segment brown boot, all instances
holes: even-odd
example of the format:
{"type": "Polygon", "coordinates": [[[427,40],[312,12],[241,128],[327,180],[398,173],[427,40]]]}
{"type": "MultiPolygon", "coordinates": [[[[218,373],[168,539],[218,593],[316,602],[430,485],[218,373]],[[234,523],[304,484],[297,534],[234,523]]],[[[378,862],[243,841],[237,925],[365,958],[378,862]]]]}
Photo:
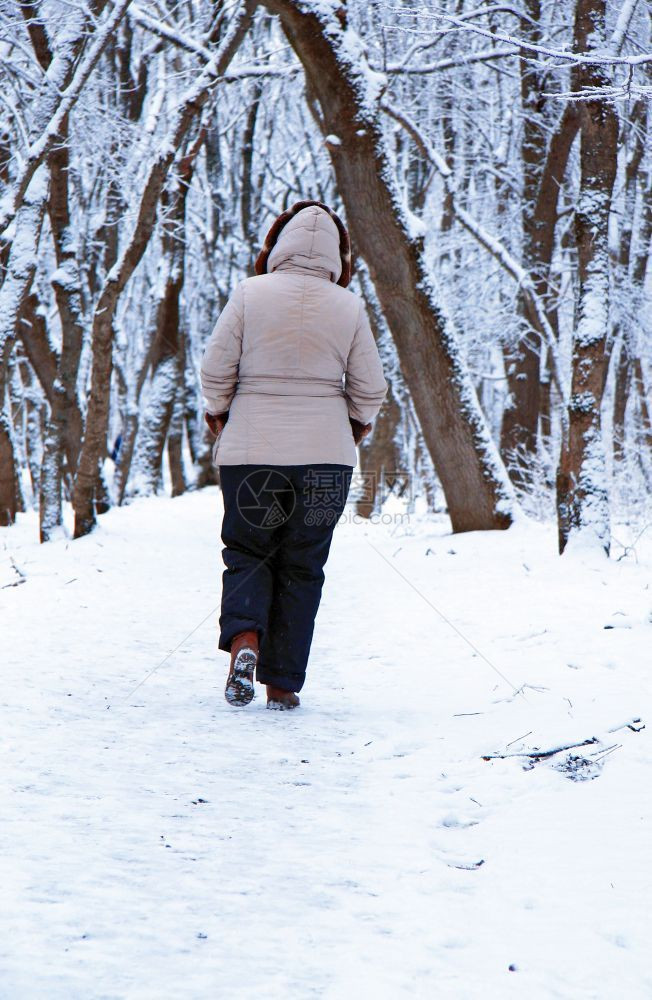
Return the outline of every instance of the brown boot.
{"type": "Polygon", "coordinates": [[[267,687],[267,708],[277,710],[290,710],[300,706],[300,700],[297,694],[268,684],[267,687]]]}
{"type": "Polygon", "coordinates": [[[225,688],[225,697],[228,703],[235,706],[243,706],[249,704],[254,696],[254,676],[259,650],[258,635],[256,631],[251,630],[240,633],[233,638],[231,645],[231,658],[230,669],[225,688]]]}

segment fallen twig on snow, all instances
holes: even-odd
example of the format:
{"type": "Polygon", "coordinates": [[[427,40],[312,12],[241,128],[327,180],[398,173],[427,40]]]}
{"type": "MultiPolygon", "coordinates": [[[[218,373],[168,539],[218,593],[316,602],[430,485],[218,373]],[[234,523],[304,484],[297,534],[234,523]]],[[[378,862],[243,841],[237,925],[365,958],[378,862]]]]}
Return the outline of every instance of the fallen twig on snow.
{"type": "Polygon", "coordinates": [[[483,755],[482,760],[503,759],[514,757],[524,757],[534,759],[542,759],[551,757],[559,753],[572,749],[598,743],[599,741],[597,737],[592,737],[583,741],[571,744],[559,746],[551,749],[541,751],[536,748],[528,752],[519,752],[500,754],[483,755]]]}
{"type": "Polygon", "coordinates": [[[640,718],[632,718],[608,730],[609,733],[613,733],[625,728],[629,728],[632,732],[639,732],[646,727],[640,718]]]}
{"type": "Polygon", "coordinates": [[[0,589],[6,589],[12,587],[16,587],[26,582],[27,578],[26,574],[17,566],[12,556],[9,557],[12,568],[18,576],[18,579],[4,585],[0,589]]]}
{"type": "MultiPolygon", "coordinates": [[[[483,755],[482,759],[486,761],[494,759],[523,758],[538,760],[549,758],[563,752],[577,748],[597,744],[601,742],[598,737],[593,736],[582,741],[570,744],[562,745],[545,750],[534,748],[529,751],[483,755]]],[[[627,728],[636,734],[646,727],[640,718],[632,718],[606,731],[612,733],[627,728]]],[[[621,746],[614,744],[603,748],[599,752],[598,759],[621,746]]]]}

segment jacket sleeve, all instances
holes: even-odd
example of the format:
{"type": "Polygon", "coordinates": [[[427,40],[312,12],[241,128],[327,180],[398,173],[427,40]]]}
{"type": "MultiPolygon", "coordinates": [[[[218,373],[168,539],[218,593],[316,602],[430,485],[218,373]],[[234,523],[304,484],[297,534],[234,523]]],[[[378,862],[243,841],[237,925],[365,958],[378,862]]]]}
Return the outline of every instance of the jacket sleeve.
{"type": "Polygon", "coordinates": [[[242,346],[244,319],[244,295],[242,284],[239,284],[219,316],[205,349],[201,366],[201,385],[208,413],[221,414],[228,410],[236,389],[242,346]]]}
{"type": "Polygon", "coordinates": [[[345,375],[345,395],[347,402],[349,416],[365,424],[371,422],[376,416],[387,393],[387,386],[377,348],[369,324],[365,310],[361,301],[357,325],[348,357],[345,375]]]}

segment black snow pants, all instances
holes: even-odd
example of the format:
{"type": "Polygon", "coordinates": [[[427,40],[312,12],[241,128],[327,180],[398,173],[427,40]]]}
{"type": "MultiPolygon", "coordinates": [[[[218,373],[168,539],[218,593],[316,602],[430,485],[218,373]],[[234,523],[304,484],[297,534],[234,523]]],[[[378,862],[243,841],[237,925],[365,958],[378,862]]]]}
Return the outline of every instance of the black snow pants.
{"type": "Polygon", "coordinates": [[[219,468],[224,507],[222,534],[224,564],[219,647],[229,652],[232,639],[242,631],[258,631],[260,644],[257,672],[257,681],[296,693],[302,689],[324,577],[323,568],[327,560],[334,528],[345,506],[352,474],[351,465],[320,464],[291,466],[225,465],[219,468]]]}

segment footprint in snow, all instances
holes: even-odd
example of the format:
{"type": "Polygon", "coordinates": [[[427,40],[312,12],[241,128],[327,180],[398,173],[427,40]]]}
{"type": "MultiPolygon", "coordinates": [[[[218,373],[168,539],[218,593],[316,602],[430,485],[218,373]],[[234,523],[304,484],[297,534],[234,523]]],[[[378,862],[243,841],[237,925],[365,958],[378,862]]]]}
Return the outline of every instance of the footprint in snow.
{"type": "Polygon", "coordinates": [[[463,818],[454,814],[448,814],[441,819],[438,826],[451,829],[463,829],[479,825],[479,820],[463,818]]]}

